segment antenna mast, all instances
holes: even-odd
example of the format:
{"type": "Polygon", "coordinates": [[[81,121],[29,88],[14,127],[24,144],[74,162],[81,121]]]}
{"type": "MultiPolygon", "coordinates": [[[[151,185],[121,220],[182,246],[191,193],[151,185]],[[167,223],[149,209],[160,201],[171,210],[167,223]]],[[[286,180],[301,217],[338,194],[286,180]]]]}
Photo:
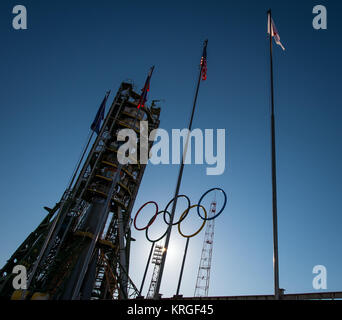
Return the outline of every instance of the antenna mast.
{"type": "MultiPolygon", "coordinates": [[[[213,246],[214,230],[214,223],[215,219],[207,220],[207,225],[204,239],[200,262],[196,284],[194,296],[197,297],[207,297],[209,289],[210,275],[212,255],[213,246]]],[[[216,199],[211,202],[209,214],[209,218],[215,215],[216,211],[216,199]]]]}

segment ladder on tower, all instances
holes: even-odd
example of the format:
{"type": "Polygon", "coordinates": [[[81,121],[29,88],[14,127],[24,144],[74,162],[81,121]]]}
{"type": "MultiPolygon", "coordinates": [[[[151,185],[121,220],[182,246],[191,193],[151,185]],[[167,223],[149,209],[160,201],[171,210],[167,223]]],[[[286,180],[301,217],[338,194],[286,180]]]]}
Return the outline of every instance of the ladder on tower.
{"type": "MultiPolygon", "coordinates": [[[[204,239],[199,267],[196,284],[194,296],[197,297],[208,297],[210,279],[210,275],[212,255],[213,246],[214,230],[214,219],[207,221],[207,225],[204,239]]],[[[209,218],[214,216],[216,212],[216,200],[213,200],[210,205],[209,218]]]]}

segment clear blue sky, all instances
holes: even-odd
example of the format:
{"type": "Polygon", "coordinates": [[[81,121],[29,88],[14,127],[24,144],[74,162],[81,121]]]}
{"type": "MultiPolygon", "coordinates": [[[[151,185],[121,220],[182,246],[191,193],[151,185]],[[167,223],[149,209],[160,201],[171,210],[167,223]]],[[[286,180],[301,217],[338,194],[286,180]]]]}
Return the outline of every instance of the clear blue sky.
{"type": "MultiPolygon", "coordinates": [[[[84,144],[91,122],[106,91],[111,88],[114,94],[123,80],[134,79],[137,88],[142,88],[151,64],[157,66],[151,82],[150,99],[164,99],[161,116],[161,127],[168,130],[186,127],[191,107],[203,39],[208,38],[208,78],[201,86],[194,128],[226,128],[226,172],[221,176],[205,176],[205,165],[186,166],[181,190],[196,203],[203,192],[211,187],[219,186],[226,190],[229,200],[226,210],[216,223],[210,295],[268,294],[273,292],[272,255],[273,257],[269,117],[269,69],[266,30],[266,11],[270,6],[286,52],[274,46],[275,92],[277,130],[280,286],[288,292],[312,292],[312,270],[315,265],[325,265],[328,271],[328,291],[342,290],[341,264],[342,222],[340,205],[342,177],[341,160],[342,119],[341,98],[341,1],[244,1],[20,1],[28,10],[28,30],[18,32],[12,28],[12,9],[17,1],[0,1],[1,123],[0,130],[1,156],[0,265],[4,264],[15,249],[40,222],[45,214],[43,206],[52,206],[60,199],[84,144]],[[328,12],[328,30],[314,30],[312,26],[312,7],[317,4],[326,5],[328,12]]],[[[162,208],[173,195],[178,171],[178,166],[151,166],[147,168],[136,202],[134,213],[145,201],[156,200],[162,208]]],[[[166,297],[175,293],[185,240],[173,234],[171,241],[173,252],[168,259],[161,291],[166,297]]],[[[193,295],[204,233],[191,240],[181,291],[186,296],[193,295]]],[[[133,235],[138,241],[132,244],[131,277],[139,287],[149,248],[143,234],[134,231],[133,235]]],[[[192,229],[200,223],[194,215],[192,229]]]]}

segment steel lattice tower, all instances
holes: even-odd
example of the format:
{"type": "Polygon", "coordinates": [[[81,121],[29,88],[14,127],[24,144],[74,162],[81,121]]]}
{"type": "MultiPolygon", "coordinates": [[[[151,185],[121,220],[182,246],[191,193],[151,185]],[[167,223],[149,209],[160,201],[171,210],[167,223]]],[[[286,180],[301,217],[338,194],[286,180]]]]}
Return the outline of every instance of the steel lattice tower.
{"type": "Polygon", "coordinates": [[[159,273],[161,261],[163,253],[164,247],[163,245],[156,245],[153,256],[152,260],[152,264],[154,264],[155,265],[153,271],[151,281],[147,295],[146,299],[153,299],[155,294],[156,283],[157,283],[159,273]]]}
{"type": "Polygon", "coordinates": [[[140,130],[145,130],[148,134],[159,126],[160,108],[154,107],[154,103],[149,107],[136,108],[142,96],[135,92],[131,83],[123,82],[118,91],[95,140],[72,187],[67,189],[60,200],[53,209],[43,207],[49,212],[39,226],[24,241],[0,271],[0,296],[15,299],[51,299],[55,300],[84,299],[128,299],[138,295],[138,290],[129,277],[129,263],[131,240],[131,213],[146,165],[132,160],[140,159],[141,151],[149,151],[154,142],[148,142],[144,145],[140,144],[140,130]],[[118,141],[118,133],[125,128],[133,129],[137,135],[136,155],[130,155],[127,165],[118,162],[119,147],[126,141],[118,141]],[[22,265],[26,267],[29,281],[27,290],[22,292],[14,291],[12,284],[13,275],[12,270],[15,265],[22,265]],[[149,124],[144,128],[139,125],[139,121],[145,121],[149,124]]]}
{"type": "MultiPolygon", "coordinates": [[[[214,219],[212,220],[208,220],[207,223],[203,245],[198,273],[195,290],[194,297],[207,297],[208,295],[210,279],[210,275],[212,255],[214,234],[214,219]]],[[[210,204],[209,218],[215,215],[216,211],[216,199],[210,204]]]]}

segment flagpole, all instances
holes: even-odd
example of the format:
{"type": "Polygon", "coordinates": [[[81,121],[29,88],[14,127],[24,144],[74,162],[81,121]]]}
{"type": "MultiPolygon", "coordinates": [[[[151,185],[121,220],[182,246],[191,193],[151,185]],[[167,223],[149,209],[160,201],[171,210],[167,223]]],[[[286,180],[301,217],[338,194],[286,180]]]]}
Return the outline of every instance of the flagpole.
{"type": "Polygon", "coordinates": [[[272,37],[273,30],[272,21],[271,8],[268,12],[269,25],[270,29],[269,43],[270,49],[270,71],[271,93],[271,148],[272,170],[272,194],[273,228],[273,246],[274,254],[273,258],[274,276],[274,287],[275,299],[278,300],[279,298],[279,270],[278,247],[278,232],[277,209],[277,190],[276,167],[276,158],[275,123],[274,93],[273,65],[272,37]]]}
{"type": "MultiPolygon", "coordinates": [[[[171,234],[172,226],[175,214],[175,211],[177,203],[177,198],[179,194],[179,191],[183,174],[184,166],[189,139],[190,132],[192,127],[193,119],[196,107],[197,99],[201,80],[203,67],[203,64],[201,64],[198,77],[196,90],[193,104],[192,111],[188,127],[188,132],[181,163],[179,171],[177,183],[174,198],[170,219],[165,242],[164,247],[164,253],[162,256],[159,272],[154,295],[154,299],[159,299],[159,292],[165,264],[167,252],[171,234]]],[[[204,44],[204,48],[206,51],[208,40],[205,40],[204,44]]]]}

